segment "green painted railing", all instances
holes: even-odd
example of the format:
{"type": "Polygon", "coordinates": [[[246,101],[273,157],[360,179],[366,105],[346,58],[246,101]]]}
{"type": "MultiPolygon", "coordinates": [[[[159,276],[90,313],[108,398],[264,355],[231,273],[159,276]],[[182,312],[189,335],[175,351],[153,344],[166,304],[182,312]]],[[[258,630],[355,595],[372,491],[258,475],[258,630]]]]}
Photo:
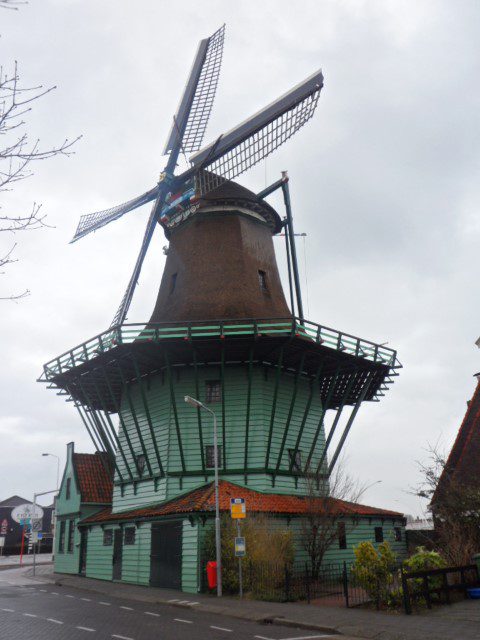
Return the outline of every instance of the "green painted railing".
{"type": "Polygon", "coordinates": [[[289,319],[265,319],[229,321],[210,321],[190,323],[137,324],[125,324],[111,328],[49,362],[44,367],[45,378],[49,380],[56,376],[94,359],[100,354],[110,351],[120,345],[136,342],[150,342],[159,343],[163,341],[180,339],[189,340],[211,338],[227,339],[231,336],[292,336],[304,338],[328,348],[388,366],[395,369],[401,366],[396,357],[396,351],[381,345],[305,320],[289,319]]]}

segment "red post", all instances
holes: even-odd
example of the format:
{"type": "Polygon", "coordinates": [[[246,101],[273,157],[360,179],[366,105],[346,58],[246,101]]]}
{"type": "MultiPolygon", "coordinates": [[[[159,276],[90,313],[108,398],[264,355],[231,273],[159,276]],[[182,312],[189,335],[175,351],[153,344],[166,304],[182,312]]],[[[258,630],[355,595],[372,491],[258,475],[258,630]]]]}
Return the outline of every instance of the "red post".
{"type": "Polygon", "coordinates": [[[25,529],[26,525],[25,524],[23,525],[22,534],[21,548],[20,559],[20,566],[23,566],[23,559],[24,545],[25,533],[25,529]]]}

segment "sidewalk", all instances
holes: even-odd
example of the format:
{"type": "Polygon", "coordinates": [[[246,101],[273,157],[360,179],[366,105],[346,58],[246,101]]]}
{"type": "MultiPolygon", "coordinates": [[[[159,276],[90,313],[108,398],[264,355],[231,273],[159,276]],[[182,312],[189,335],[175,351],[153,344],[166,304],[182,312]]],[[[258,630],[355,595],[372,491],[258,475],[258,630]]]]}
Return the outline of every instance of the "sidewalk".
{"type": "MultiPolygon", "coordinates": [[[[12,555],[8,556],[0,556],[0,570],[16,568],[20,567],[20,555],[12,555]]],[[[36,565],[53,564],[52,554],[43,553],[36,555],[36,565]]],[[[29,566],[33,564],[33,554],[24,554],[22,561],[24,566],[29,566]]]]}
{"type": "MultiPolygon", "coordinates": [[[[187,608],[194,602],[196,610],[259,622],[270,623],[315,630],[326,633],[337,633],[358,638],[385,640],[478,640],[480,636],[480,601],[463,601],[453,605],[436,609],[432,612],[407,616],[402,613],[388,614],[366,610],[318,606],[294,603],[277,603],[236,599],[231,597],[218,598],[203,594],[187,594],[172,590],[109,582],[61,574],[48,573],[44,567],[39,580],[49,580],[60,586],[70,587],[133,600],[187,608]]],[[[33,569],[26,569],[26,575],[31,575],[33,569]]]]}

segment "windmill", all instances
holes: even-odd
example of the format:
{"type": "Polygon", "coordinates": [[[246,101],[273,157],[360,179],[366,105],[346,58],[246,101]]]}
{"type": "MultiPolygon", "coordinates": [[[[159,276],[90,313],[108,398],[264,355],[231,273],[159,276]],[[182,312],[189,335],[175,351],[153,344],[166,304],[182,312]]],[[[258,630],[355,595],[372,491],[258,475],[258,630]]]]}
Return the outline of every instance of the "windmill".
{"type": "MultiPolygon", "coordinates": [[[[168,235],[169,229],[196,211],[195,201],[218,187],[227,180],[231,180],[257,164],[297,132],[314,115],[323,83],[323,76],[320,69],[273,102],[206,146],[201,147],[213,105],[221,67],[225,29],[225,24],[210,37],[201,41],[164,149],[168,159],[157,185],[140,196],[109,209],[82,216],[71,243],[149,202],[154,202],[131,278],[111,326],[121,325],[125,321],[145,257],[156,226],[160,224],[168,235]],[[191,166],[178,176],[174,174],[180,152],[193,154],[189,159],[191,166]]],[[[296,261],[288,192],[285,186],[287,181],[286,177],[262,193],[262,198],[282,185],[290,230],[292,258],[296,261]]],[[[303,317],[297,272],[294,268],[299,316],[303,317]]]]}

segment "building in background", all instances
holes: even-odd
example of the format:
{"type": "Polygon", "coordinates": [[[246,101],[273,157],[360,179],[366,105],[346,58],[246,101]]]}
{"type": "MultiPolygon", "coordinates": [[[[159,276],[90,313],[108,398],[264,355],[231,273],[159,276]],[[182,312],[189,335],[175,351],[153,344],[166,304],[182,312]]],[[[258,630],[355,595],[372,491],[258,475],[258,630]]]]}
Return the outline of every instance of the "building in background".
{"type": "MultiPolygon", "coordinates": [[[[22,541],[22,535],[24,527],[21,523],[22,506],[26,507],[24,510],[27,514],[34,503],[22,497],[15,495],[0,502],[0,537],[5,538],[3,545],[3,555],[16,555],[20,554],[22,541]]],[[[54,505],[40,507],[37,504],[37,510],[41,510],[42,517],[37,530],[42,534],[42,538],[38,546],[38,552],[51,552],[53,533],[52,517],[54,510],[54,505]]],[[[28,535],[24,543],[25,553],[28,551],[28,535]]]]}

